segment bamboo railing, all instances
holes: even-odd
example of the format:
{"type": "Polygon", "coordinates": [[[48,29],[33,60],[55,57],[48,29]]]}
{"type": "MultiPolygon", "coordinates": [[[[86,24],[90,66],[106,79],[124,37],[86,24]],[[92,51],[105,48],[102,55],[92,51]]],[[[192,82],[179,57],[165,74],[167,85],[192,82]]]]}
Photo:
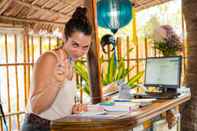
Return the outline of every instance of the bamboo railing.
{"type": "MultiPolygon", "coordinates": [[[[40,56],[43,52],[42,53],[43,48],[42,43],[42,39],[41,35],[39,41],[36,45],[35,40],[35,36],[26,34],[24,33],[20,34],[12,33],[14,34],[6,33],[0,33],[0,38],[2,38],[0,42],[0,49],[1,47],[0,55],[4,56],[2,62],[0,60],[0,73],[2,82],[3,82],[7,84],[0,83],[1,95],[1,99],[6,117],[7,122],[9,131],[11,131],[14,129],[20,129],[23,118],[24,111],[25,111],[24,107],[27,105],[28,101],[29,91],[30,87],[31,75],[32,68],[34,63],[37,58],[35,58],[35,46],[40,49],[39,50],[39,54],[40,56]],[[10,62],[10,55],[11,53],[14,57],[14,61],[10,62]],[[23,39],[19,41],[19,35],[23,35],[23,39]],[[23,60],[19,60],[19,58],[23,58],[23,60]],[[10,39],[9,41],[8,43],[8,39],[10,39]]],[[[47,37],[48,41],[45,45],[49,45],[48,46],[47,50],[54,48],[59,44],[55,43],[58,42],[57,38],[47,37]],[[53,39],[53,45],[51,42],[53,39]]],[[[0,130],[3,131],[3,125],[4,125],[1,119],[0,120],[0,130]]]]}

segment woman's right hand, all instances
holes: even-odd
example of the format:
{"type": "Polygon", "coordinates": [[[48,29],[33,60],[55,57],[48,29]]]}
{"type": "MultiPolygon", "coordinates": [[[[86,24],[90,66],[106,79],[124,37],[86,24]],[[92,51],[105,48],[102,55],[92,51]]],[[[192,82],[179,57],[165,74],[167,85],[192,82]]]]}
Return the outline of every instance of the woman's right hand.
{"type": "Polygon", "coordinates": [[[87,105],[85,104],[75,104],[72,109],[72,113],[75,114],[79,114],[81,112],[87,112],[88,108],[87,110],[87,105]]]}
{"type": "Polygon", "coordinates": [[[68,79],[72,79],[72,77],[73,71],[71,66],[68,62],[64,53],[63,50],[59,50],[58,52],[58,56],[59,58],[55,68],[55,72],[54,76],[55,74],[55,79],[59,82],[65,82],[63,81],[67,78],[68,79]]]}

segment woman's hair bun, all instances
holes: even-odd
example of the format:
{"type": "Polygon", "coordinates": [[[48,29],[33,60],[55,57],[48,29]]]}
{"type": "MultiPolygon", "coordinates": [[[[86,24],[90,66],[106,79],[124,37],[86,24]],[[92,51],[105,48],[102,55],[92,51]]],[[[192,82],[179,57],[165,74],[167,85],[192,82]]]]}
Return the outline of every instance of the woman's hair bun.
{"type": "Polygon", "coordinates": [[[87,14],[87,8],[79,7],[78,6],[72,16],[72,18],[68,20],[68,21],[65,25],[65,32],[64,30],[66,38],[66,39],[71,36],[74,32],[78,31],[84,33],[86,35],[91,35],[92,31],[92,28],[90,23],[86,14],[87,14]]]}
{"type": "Polygon", "coordinates": [[[75,11],[72,16],[72,19],[78,19],[87,20],[87,15],[86,17],[87,9],[83,7],[77,7],[75,11]]]}

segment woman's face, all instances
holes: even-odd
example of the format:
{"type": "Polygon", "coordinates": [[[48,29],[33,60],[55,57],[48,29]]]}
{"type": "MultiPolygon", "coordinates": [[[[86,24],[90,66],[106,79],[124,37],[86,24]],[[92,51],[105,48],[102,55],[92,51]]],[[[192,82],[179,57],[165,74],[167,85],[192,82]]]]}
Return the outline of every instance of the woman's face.
{"type": "Polygon", "coordinates": [[[68,54],[72,57],[73,60],[75,60],[81,57],[86,54],[87,54],[88,51],[91,43],[91,35],[85,35],[84,33],[80,32],[75,32],[66,40],[65,41],[64,48],[68,54]]]}

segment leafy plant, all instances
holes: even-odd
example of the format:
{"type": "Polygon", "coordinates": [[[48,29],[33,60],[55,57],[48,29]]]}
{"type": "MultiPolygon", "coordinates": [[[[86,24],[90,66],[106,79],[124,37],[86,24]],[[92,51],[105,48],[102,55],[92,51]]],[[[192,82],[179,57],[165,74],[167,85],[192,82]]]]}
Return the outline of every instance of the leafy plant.
{"type": "Polygon", "coordinates": [[[178,54],[176,53],[182,51],[183,47],[182,43],[180,39],[176,33],[174,32],[173,28],[169,25],[163,25],[159,27],[155,30],[154,41],[154,48],[160,51],[165,56],[173,56],[178,54]]]}
{"type": "MultiPolygon", "coordinates": [[[[136,68],[136,66],[130,67],[132,68],[127,68],[125,64],[124,59],[122,58],[119,60],[118,65],[115,65],[114,62],[114,55],[111,55],[109,59],[107,67],[107,71],[105,73],[103,69],[101,75],[102,85],[104,85],[104,86],[109,84],[115,81],[123,79],[124,80],[128,75],[128,74],[136,68]]],[[[88,75],[88,71],[84,64],[84,63],[77,61],[74,67],[76,71],[76,73],[82,77],[83,81],[85,81],[84,85],[83,83],[83,88],[86,93],[89,94],[90,94],[90,85],[88,75]]],[[[131,88],[135,87],[139,79],[143,76],[144,72],[142,71],[140,72],[139,72],[130,78],[127,82],[127,83],[131,88]]],[[[100,59],[101,66],[102,65],[103,65],[105,61],[104,62],[103,55],[100,59]]],[[[132,50],[131,48],[130,52],[132,50]]]]}
{"type": "Polygon", "coordinates": [[[81,77],[84,82],[85,83],[81,86],[83,86],[83,90],[88,94],[90,94],[90,87],[89,78],[88,71],[85,65],[85,64],[80,61],[77,61],[74,66],[76,73],[81,76],[81,77]]]}

